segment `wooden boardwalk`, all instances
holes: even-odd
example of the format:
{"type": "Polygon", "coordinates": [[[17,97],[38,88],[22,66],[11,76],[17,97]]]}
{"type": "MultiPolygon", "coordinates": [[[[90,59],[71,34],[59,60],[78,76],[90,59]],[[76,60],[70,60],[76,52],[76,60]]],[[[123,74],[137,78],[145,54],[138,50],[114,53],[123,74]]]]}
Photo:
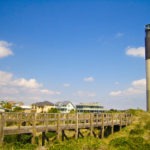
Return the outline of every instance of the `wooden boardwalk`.
{"type": "Polygon", "coordinates": [[[38,132],[42,132],[43,138],[42,144],[43,143],[44,143],[45,138],[44,140],[45,134],[47,132],[56,132],[57,134],[57,139],[59,140],[62,135],[62,139],[67,138],[64,131],[67,130],[74,130],[75,132],[75,138],[78,138],[80,134],[81,135],[80,129],[89,129],[91,137],[92,135],[97,136],[94,132],[94,128],[96,128],[100,129],[99,137],[103,138],[104,136],[105,128],[110,126],[111,130],[112,135],[113,134],[115,125],[121,127],[131,124],[132,120],[132,118],[131,114],[125,113],[77,113],[71,114],[51,113],[25,113],[21,112],[21,113],[10,112],[6,112],[4,113],[0,113],[0,144],[2,144],[5,135],[21,134],[26,133],[31,133],[32,135],[32,140],[33,144],[36,136],[38,132]]]}

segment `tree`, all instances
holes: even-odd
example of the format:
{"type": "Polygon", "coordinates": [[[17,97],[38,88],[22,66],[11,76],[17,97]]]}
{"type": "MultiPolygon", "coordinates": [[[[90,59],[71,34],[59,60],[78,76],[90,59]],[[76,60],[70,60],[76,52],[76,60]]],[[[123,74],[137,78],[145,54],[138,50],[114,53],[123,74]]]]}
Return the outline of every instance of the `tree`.
{"type": "Polygon", "coordinates": [[[17,106],[12,110],[15,112],[20,112],[24,110],[20,107],[18,106],[17,106]]]}
{"type": "Polygon", "coordinates": [[[73,113],[77,113],[78,112],[74,109],[70,110],[70,113],[73,114],[73,113]]]}
{"type": "Polygon", "coordinates": [[[10,110],[12,109],[12,105],[9,103],[7,102],[3,104],[3,108],[10,110]]]}
{"type": "Polygon", "coordinates": [[[56,108],[52,108],[48,110],[48,113],[59,113],[60,111],[56,108]]]}

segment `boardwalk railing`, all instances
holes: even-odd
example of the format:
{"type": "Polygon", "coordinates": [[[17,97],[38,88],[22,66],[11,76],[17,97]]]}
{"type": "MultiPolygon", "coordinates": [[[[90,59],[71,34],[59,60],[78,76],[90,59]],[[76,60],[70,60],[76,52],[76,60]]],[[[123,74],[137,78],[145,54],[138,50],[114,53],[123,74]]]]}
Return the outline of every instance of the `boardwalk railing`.
{"type": "Polygon", "coordinates": [[[4,113],[0,113],[0,143],[2,143],[5,135],[19,134],[26,133],[31,133],[33,136],[33,140],[36,135],[37,132],[42,132],[55,131],[57,134],[57,138],[59,139],[61,133],[65,133],[62,131],[67,130],[74,130],[75,132],[75,138],[78,138],[80,130],[81,129],[89,129],[91,136],[94,132],[93,131],[94,128],[100,128],[101,130],[101,137],[105,136],[104,135],[104,131],[105,127],[109,127],[108,126],[112,128],[112,134],[114,130],[114,126],[118,126],[121,128],[122,126],[126,126],[130,124],[131,124],[132,120],[131,114],[125,113],[77,113],[71,114],[51,113],[26,113],[22,112],[17,113],[13,112],[6,112],[4,113]]]}

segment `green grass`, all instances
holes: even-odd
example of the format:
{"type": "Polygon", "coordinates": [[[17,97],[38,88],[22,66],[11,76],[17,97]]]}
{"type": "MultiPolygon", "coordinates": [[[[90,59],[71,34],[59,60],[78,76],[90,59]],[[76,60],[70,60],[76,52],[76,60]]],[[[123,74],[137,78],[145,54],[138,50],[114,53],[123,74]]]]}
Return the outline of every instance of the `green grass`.
{"type": "Polygon", "coordinates": [[[133,114],[133,123],[130,125],[122,129],[120,130],[122,131],[117,132],[112,135],[111,134],[108,138],[100,139],[92,137],[87,137],[81,138],[77,140],[71,140],[62,142],[58,142],[54,144],[48,144],[47,147],[48,150],[150,150],[150,113],[142,111],[143,110],[133,110],[133,109],[128,111],[133,114]]]}
{"type": "MultiPolygon", "coordinates": [[[[133,114],[133,123],[130,125],[122,129],[118,132],[116,132],[112,135],[108,136],[107,138],[101,139],[88,136],[86,137],[77,139],[77,140],[69,138],[69,140],[61,141],[54,141],[46,142],[45,149],[48,150],[150,150],[150,113],[142,111],[143,110],[132,110],[134,109],[128,111],[133,114]]],[[[5,137],[5,142],[3,146],[4,147],[0,147],[0,150],[40,150],[40,146],[38,149],[38,145],[26,144],[25,143],[27,142],[24,142],[30,138],[30,136],[28,135],[23,136],[21,142],[17,142],[16,138],[17,138],[14,134],[13,137],[5,137]]],[[[51,139],[56,136],[55,133],[47,133],[47,136],[51,139]]],[[[37,137],[40,142],[41,140],[41,136],[37,137]]],[[[85,130],[83,133],[86,132],[85,130]]]]}

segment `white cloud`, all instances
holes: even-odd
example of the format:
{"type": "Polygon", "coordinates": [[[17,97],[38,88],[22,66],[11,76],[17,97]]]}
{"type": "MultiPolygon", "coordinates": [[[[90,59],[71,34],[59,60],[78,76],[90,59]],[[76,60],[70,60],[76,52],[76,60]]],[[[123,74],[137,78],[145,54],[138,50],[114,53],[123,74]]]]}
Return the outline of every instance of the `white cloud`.
{"type": "Polygon", "coordinates": [[[146,90],[146,79],[139,79],[141,80],[136,80],[132,82],[130,87],[124,90],[113,91],[109,93],[111,94],[108,95],[113,96],[120,96],[131,95],[135,95],[144,94],[146,90]]]}
{"type": "Polygon", "coordinates": [[[76,95],[80,97],[96,97],[96,93],[94,92],[81,91],[77,91],[76,95]]]}
{"type": "Polygon", "coordinates": [[[3,72],[5,71],[0,71],[0,86],[8,85],[12,79],[13,75],[11,73],[3,72]]]}
{"type": "Polygon", "coordinates": [[[11,49],[10,48],[10,47],[12,44],[5,41],[0,41],[0,58],[2,58],[6,57],[10,55],[13,55],[13,53],[11,49]]]}
{"type": "Polygon", "coordinates": [[[60,93],[62,92],[56,91],[55,91],[44,88],[42,84],[37,81],[38,80],[31,78],[33,79],[29,79],[21,78],[15,79],[12,73],[1,71],[0,72],[0,98],[5,97],[12,99],[17,99],[25,101],[29,101],[30,100],[34,97],[38,97],[38,99],[49,98],[49,96],[54,96],[62,94],[60,93]]]}
{"type": "Polygon", "coordinates": [[[145,88],[146,84],[146,79],[142,79],[134,81],[133,80],[132,85],[138,87],[143,87],[144,86],[145,88]]]}
{"type": "Polygon", "coordinates": [[[69,87],[72,86],[68,83],[64,83],[63,86],[65,87],[69,87]]]}
{"type": "Polygon", "coordinates": [[[118,96],[122,94],[122,91],[118,90],[120,91],[114,91],[110,92],[110,95],[113,96],[118,96]]]}
{"type": "Polygon", "coordinates": [[[128,55],[136,57],[145,57],[145,47],[140,47],[136,48],[132,47],[128,47],[126,50],[126,55],[128,55]]]}
{"type": "Polygon", "coordinates": [[[28,88],[38,88],[42,87],[42,84],[40,84],[34,79],[29,79],[29,80],[22,78],[16,80],[14,80],[13,83],[16,87],[17,86],[28,88]]]}
{"type": "Polygon", "coordinates": [[[62,93],[58,91],[52,91],[47,89],[43,89],[42,88],[41,93],[45,94],[56,95],[60,95],[62,93]]]}
{"type": "Polygon", "coordinates": [[[0,87],[0,93],[3,95],[7,94],[6,95],[7,97],[8,93],[10,95],[18,94],[20,92],[18,90],[12,87],[0,87]]]}
{"type": "Polygon", "coordinates": [[[96,80],[92,77],[87,77],[83,79],[85,80],[83,81],[88,82],[94,82],[96,80]]]}

